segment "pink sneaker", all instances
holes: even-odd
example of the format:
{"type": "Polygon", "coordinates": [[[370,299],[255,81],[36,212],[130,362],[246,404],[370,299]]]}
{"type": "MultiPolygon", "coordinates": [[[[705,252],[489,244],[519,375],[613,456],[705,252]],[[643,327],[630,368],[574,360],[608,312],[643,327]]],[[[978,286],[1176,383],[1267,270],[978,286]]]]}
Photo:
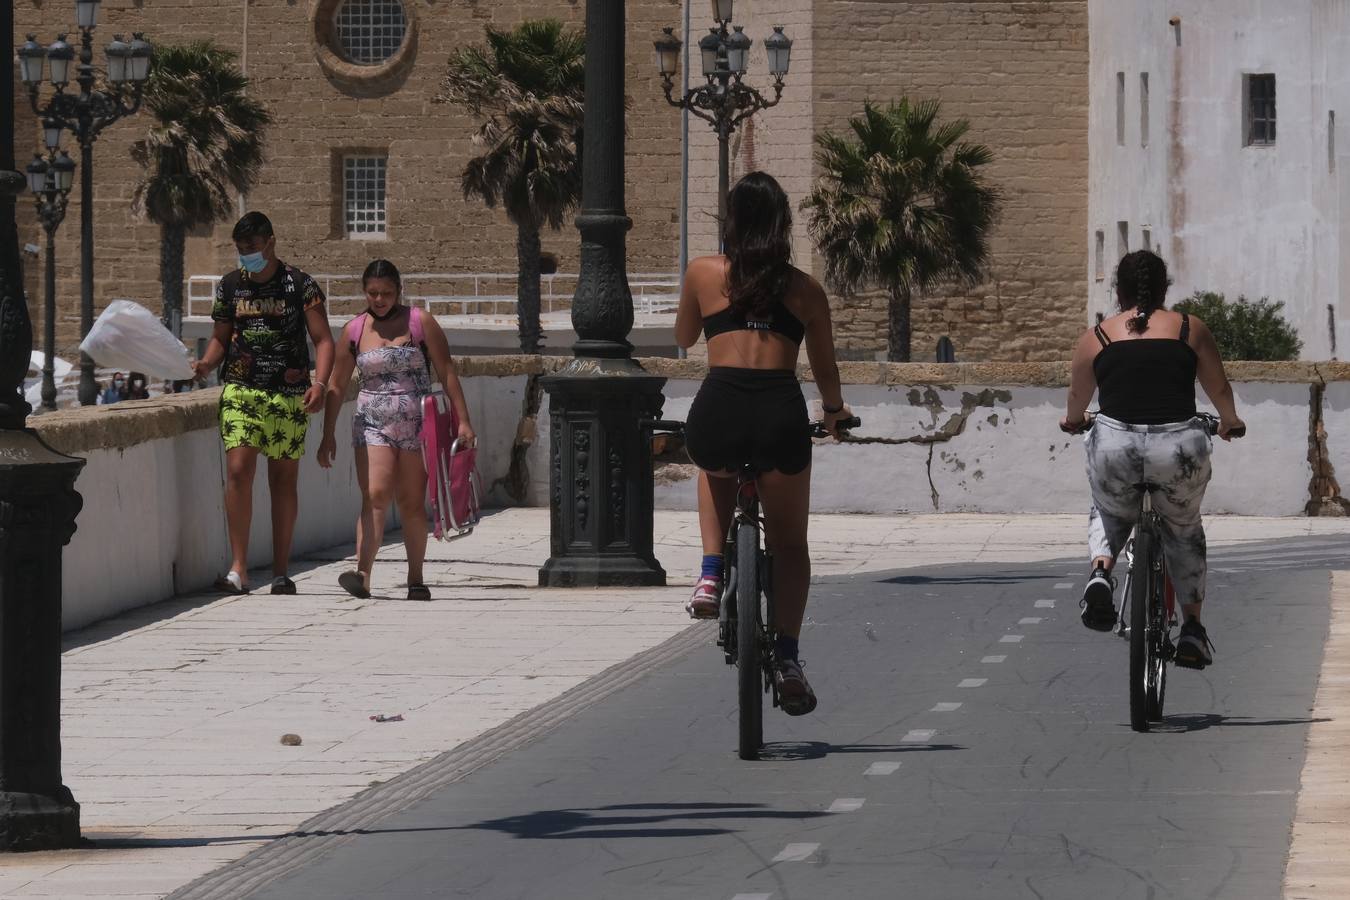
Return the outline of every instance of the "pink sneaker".
{"type": "Polygon", "coordinates": [[[697,583],[694,591],[686,606],[686,610],[693,619],[715,619],[719,617],[720,609],[720,596],[722,592],[722,580],[702,576],[697,583]]]}

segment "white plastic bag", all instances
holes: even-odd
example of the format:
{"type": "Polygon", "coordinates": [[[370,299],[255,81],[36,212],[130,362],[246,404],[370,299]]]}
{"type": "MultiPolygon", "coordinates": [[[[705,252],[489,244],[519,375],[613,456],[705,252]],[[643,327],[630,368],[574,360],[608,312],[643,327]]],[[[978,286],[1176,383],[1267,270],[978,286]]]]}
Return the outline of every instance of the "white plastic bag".
{"type": "Polygon", "coordinates": [[[183,380],[195,377],[186,347],[168,331],[153,313],[131,300],[113,300],[93,324],[79,348],[101,366],[142,373],[152,378],[183,380]]]}

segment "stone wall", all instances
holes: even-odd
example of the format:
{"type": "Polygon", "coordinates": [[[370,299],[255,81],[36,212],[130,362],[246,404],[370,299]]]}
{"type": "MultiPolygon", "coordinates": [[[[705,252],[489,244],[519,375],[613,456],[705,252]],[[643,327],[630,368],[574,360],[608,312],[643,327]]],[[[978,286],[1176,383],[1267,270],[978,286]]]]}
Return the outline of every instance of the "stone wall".
{"type": "MultiPolygon", "coordinates": [[[[448,56],[458,47],[481,42],[485,24],[510,28],[526,17],[553,17],[580,26],[586,5],[576,0],[403,0],[416,25],[416,39],[403,65],[379,80],[359,82],[345,79],[340,67],[322,65],[314,22],[332,14],[330,0],[279,3],[245,0],[107,0],[95,35],[97,63],[113,33],[142,30],[155,45],[207,39],[239,55],[256,95],[270,107],[276,123],[267,135],[267,163],[260,184],[247,199],[247,207],[265,210],[277,225],[279,254],[311,273],[359,273],[370,259],[385,255],[407,272],[515,272],[515,231],[502,213],[463,199],[459,175],[473,148],[474,122],[454,108],[433,103],[448,56]],[[388,240],[348,241],[335,212],[341,205],[340,161],[343,150],[374,149],[388,152],[388,240]]],[[[629,121],[627,139],[628,208],[635,225],[628,237],[632,271],[674,271],[678,241],[679,115],[661,102],[651,42],[661,25],[679,23],[680,0],[643,0],[627,3],[629,121]]],[[[150,125],[143,113],[109,127],[95,147],[96,310],[114,298],[132,298],[159,310],[159,228],[131,214],[130,201],[139,170],[127,149],[150,125]]],[[[79,176],[68,215],[57,235],[58,352],[69,359],[78,340],[79,176]]],[[[74,26],[74,4],[15,0],[16,36],[35,31],[44,45],[74,26]]],[[[220,228],[189,238],[187,273],[216,273],[234,263],[228,236],[233,217],[220,228]]],[[[543,235],[543,248],[558,255],[562,271],[576,271],[579,242],[574,227],[543,235]]],[[[19,110],[16,157],[23,166],[41,139],[23,97],[19,110]]],[[[27,283],[36,334],[41,334],[41,257],[26,257],[27,283]]],[[[20,202],[20,242],[45,244],[30,203],[20,202]]]]}
{"type": "MultiPolygon", "coordinates": [[[[996,157],[989,174],[1004,192],[1004,212],[994,239],[991,279],[974,290],[947,290],[914,301],[914,359],[931,359],[937,339],[945,333],[954,341],[958,359],[1051,360],[1064,358],[1086,320],[1087,283],[1080,256],[1087,225],[1088,3],[1084,0],[1045,0],[1041,2],[960,2],[945,0],[821,0],[815,5],[813,107],[816,129],[841,129],[867,98],[882,103],[904,96],[942,100],[944,118],[967,118],[973,124],[968,139],[989,145],[996,157]]],[[[835,326],[841,345],[860,355],[885,349],[885,298],[876,292],[838,301],[835,326]]]]}

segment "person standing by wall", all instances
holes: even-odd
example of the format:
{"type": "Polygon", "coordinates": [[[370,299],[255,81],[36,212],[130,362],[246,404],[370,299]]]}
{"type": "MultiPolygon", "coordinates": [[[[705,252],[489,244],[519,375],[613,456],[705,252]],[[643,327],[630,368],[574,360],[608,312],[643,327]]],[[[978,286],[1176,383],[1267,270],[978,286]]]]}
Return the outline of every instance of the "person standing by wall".
{"type": "Polygon", "coordinates": [[[240,594],[247,589],[247,554],[252,513],[252,489],[258,454],[267,456],[273,535],[273,594],[295,594],[295,585],[288,575],[289,554],[298,510],[298,476],[310,414],[321,410],[335,356],[323,292],[310,276],[277,258],[273,226],[266,216],[256,211],[245,214],[234,227],[232,236],[239,256],[239,267],[218,282],[211,316],[216,323],[204,355],[194,366],[199,379],[223,362],[220,424],[226,459],[225,503],[231,553],[230,571],[216,582],[218,589],[240,594]],[[306,334],[315,346],[317,358],[314,383],[310,378],[310,360],[306,334]]]}

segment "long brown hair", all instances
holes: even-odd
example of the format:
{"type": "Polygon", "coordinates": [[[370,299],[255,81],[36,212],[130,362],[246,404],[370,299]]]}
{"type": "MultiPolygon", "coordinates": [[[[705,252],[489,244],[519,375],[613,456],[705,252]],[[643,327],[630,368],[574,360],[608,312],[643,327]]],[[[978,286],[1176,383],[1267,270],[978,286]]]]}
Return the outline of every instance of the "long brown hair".
{"type": "Polygon", "coordinates": [[[791,280],[791,237],[792,215],[787,195],[773,177],[763,172],[752,172],[743,177],[727,196],[727,213],[722,235],[724,252],[730,263],[728,294],[732,311],[745,318],[766,318],[774,302],[783,300],[791,280]]]}

